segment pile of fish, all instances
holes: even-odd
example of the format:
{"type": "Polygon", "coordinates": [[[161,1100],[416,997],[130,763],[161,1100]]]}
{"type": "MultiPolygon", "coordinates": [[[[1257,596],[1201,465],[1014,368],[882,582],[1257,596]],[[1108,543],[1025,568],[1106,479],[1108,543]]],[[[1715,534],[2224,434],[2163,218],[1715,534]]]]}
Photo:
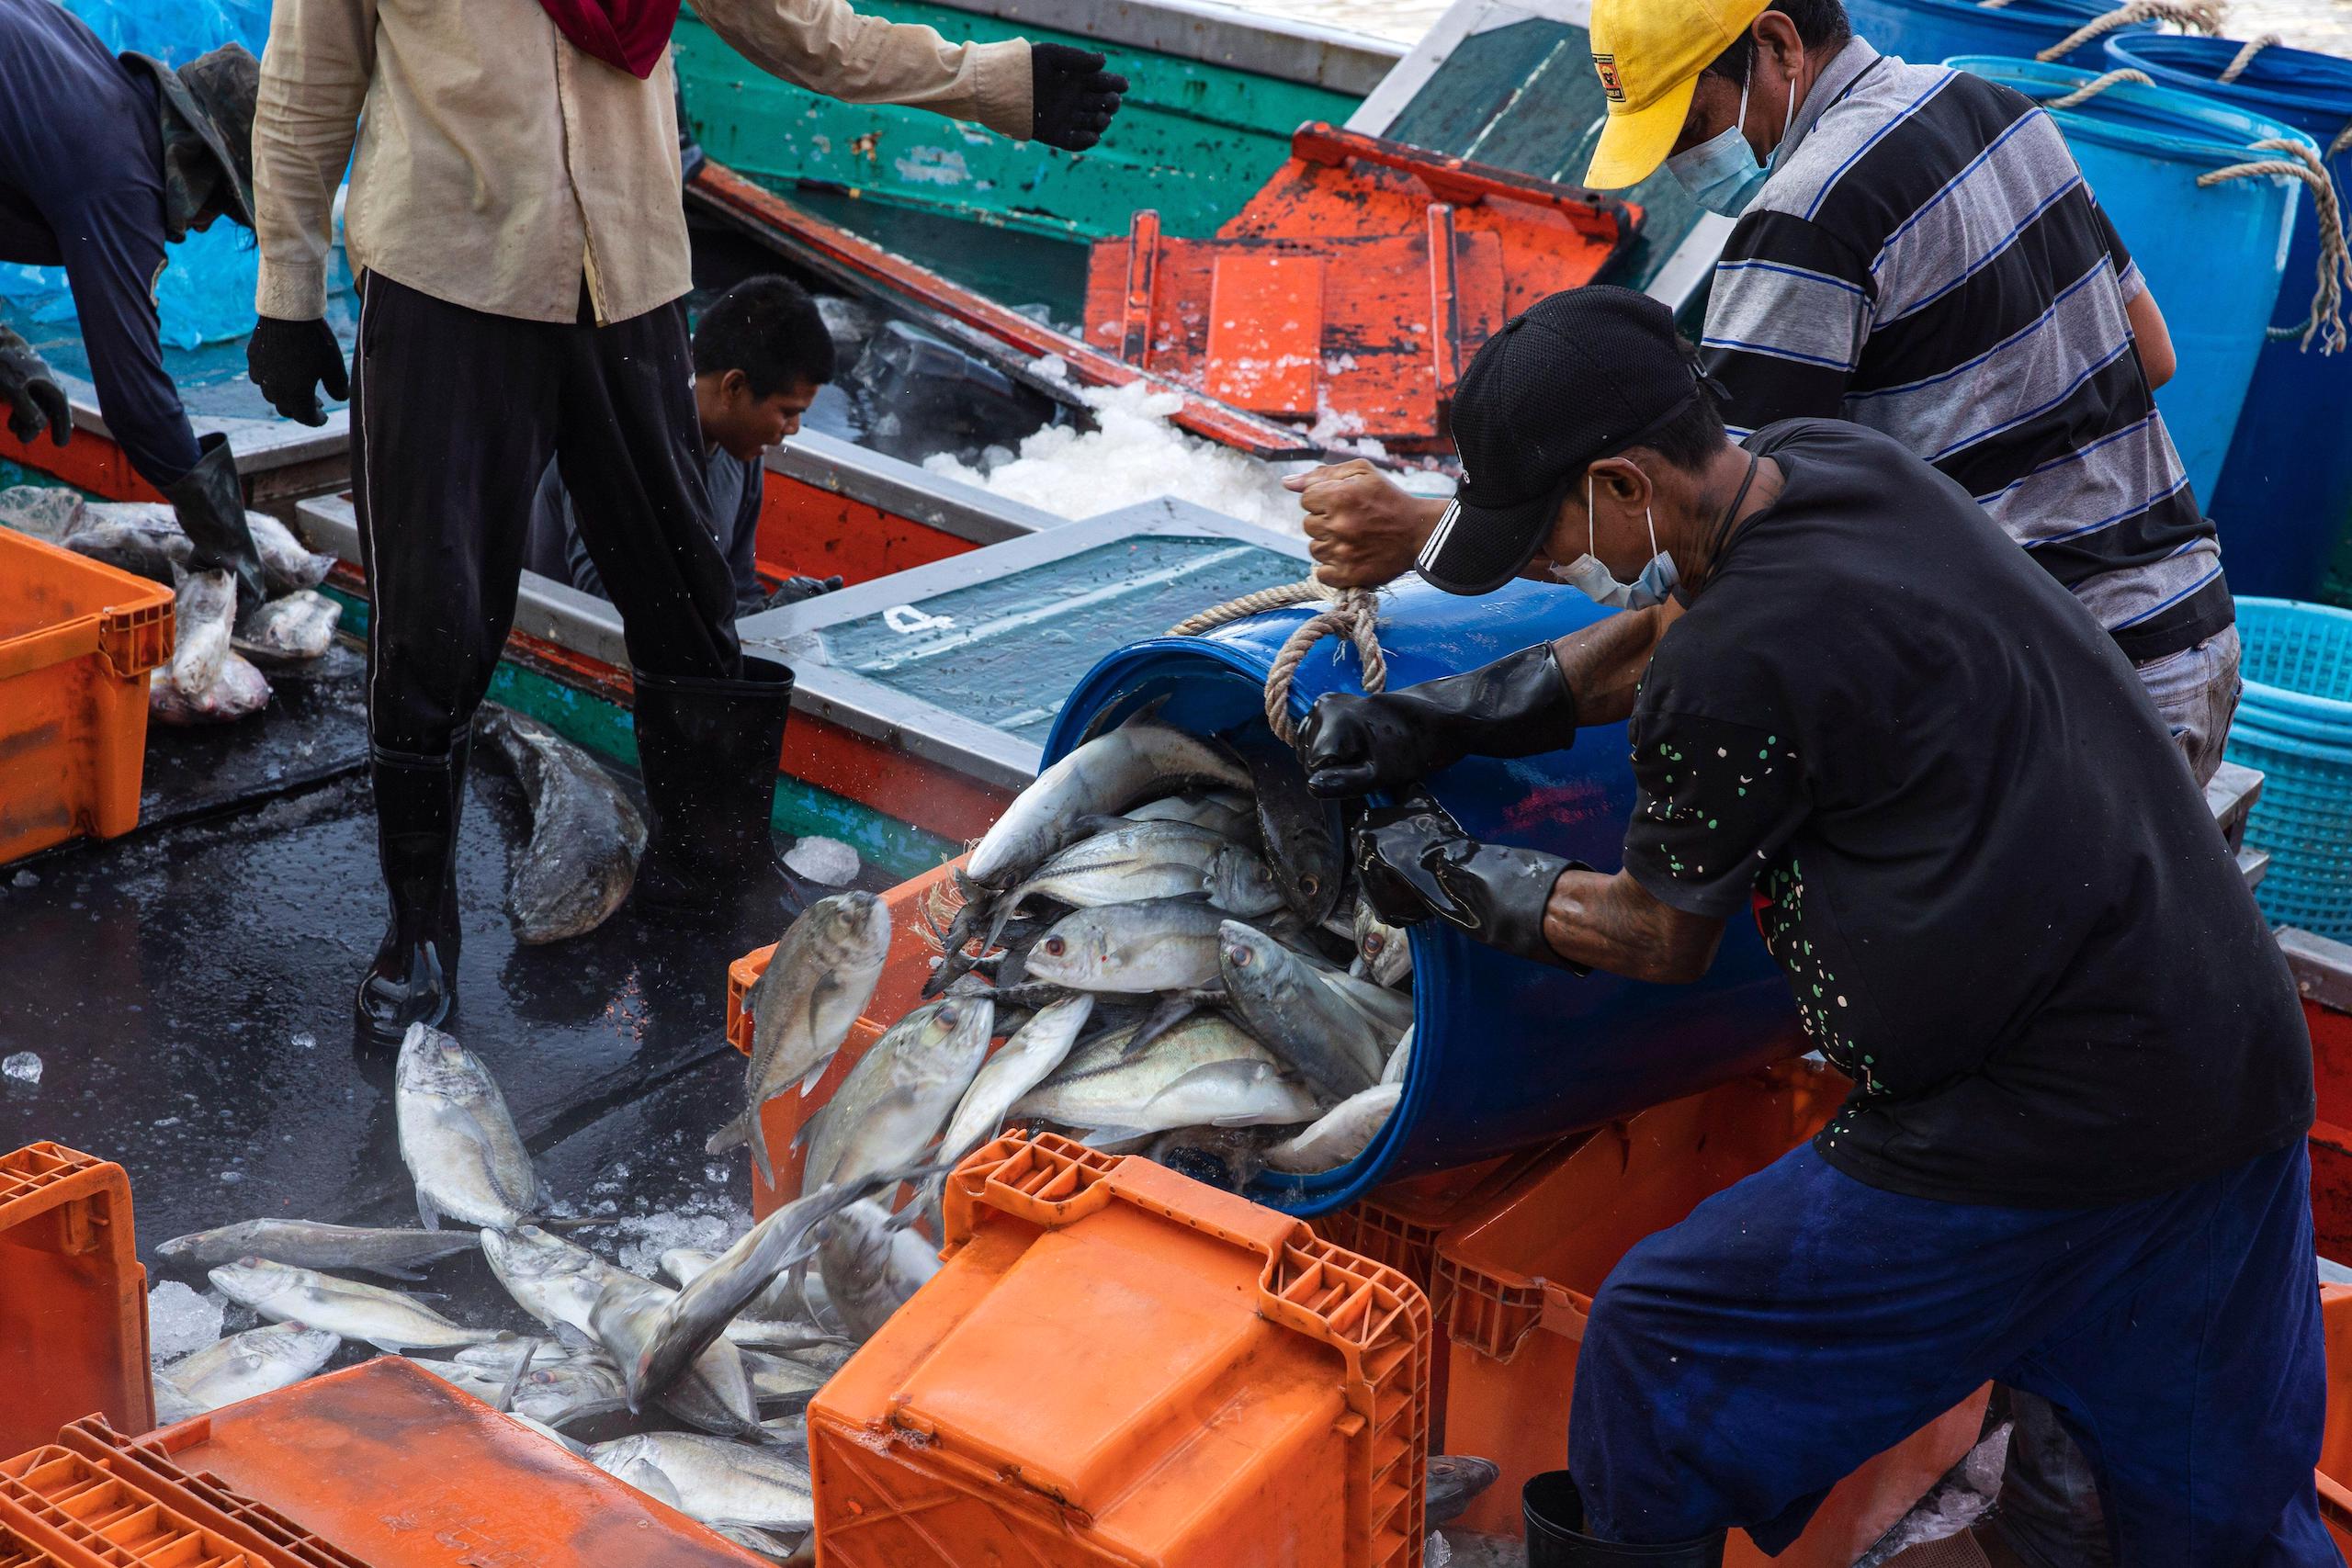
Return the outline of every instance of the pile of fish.
{"type": "MultiPolygon", "coordinates": [[[[973,851],[958,882],[963,897],[924,1002],[890,1025],[800,1128],[803,1195],[926,1160],[948,1168],[1009,1126],[1057,1128],[1114,1152],[1143,1151],[1194,1176],[1237,1190],[1268,1168],[1291,1174],[1329,1171],[1362,1155],[1402,1099],[1414,1014],[1408,942],[1351,895],[1331,808],[1309,794],[1296,759],[1261,733],[1205,740],[1159,723],[1149,709],[1080,745],[1025,790],[973,851]]],[[[891,941],[889,912],[869,895],[822,899],[786,931],[747,1001],[755,1027],[744,1114],[709,1140],[714,1154],[748,1142],[764,1179],[776,1182],[761,1112],[769,1100],[813,1089],[875,992],[891,941]]]]}
{"type": "Polygon", "coordinates": [[[265,671],[295,669],[324,655],[339,622],[341,606],[315,590],[334,564],[334,556],[309,551],[284,524],[264,513],[247,511],[246,519],[270,597],[238,621],[232,582],[226,571],[191,572],[194,547],[168,504],[151,502],[93,502],[68,490],[21,485],[0,491],[0,523],[102,562],[175,588],[175,654],[169,666],[157,671],[150,684],[150,715],[160,722],[180,726],[231,722],[262,710],[272,694],[265,671]]]}

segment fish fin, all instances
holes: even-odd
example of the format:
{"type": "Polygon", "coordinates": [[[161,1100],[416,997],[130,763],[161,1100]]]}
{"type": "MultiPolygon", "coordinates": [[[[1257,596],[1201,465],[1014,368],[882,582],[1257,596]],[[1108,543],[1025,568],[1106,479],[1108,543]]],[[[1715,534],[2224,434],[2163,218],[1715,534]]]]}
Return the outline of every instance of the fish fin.
{"type": "Polygon", "coordinates": [[[572,1352],[593,1352],[600,1356],[610,1354],[603,1343],[593,1335],[568,1321],[559,1321],[549,1330],[558,1343],[572,1352]]]}
{"type": "Polygon", "coordinates": [[[799,1086],[799,1093],[804,1098],[812,1093],[831,1066],[835,1053],[829,1055],[813,1067],[802,1079],[799,1086]]]}
{"type": "Polygon", "coordinates": [[[614,1220],[608,1216],[585,1215],[582,1216],[559,1216],[540,1214],[531,1217],[528,1223],[543,1229],[560,1230],[588,1228],[614,1224],[614,1220]]]}
{"type": "Polygon", "coordinates": [[[748,1111],[738,1116],[711,1134],[705,1144],[706,1155],[718,1155],[745,1144],[748,1136],[745,1125],[748,1116],[748,1111]]]}
{"type": "Polygon", "coordinates": [[[520,1384],[530,1371],[538,1350],[544,1341],[540,1337],[526,1337],[515,1364],[493,1404],[493,1408],[503,1413],[511,1411],[513,1399],[520,1384]]]}
{"type": "Polygon", "coordinates": [[[1088,813],[1073,818],[1074,836],[1073,842],[1102,834],[1134,828],[1136,824],[1125,817],[1108,813],[1088,813]]]}
{"type": "Polygon", "coordinates": [[[421,1186],[416,1190],[416,1202],[422,1227],[426,1231],[438,1232],[440,1228],[441,1213],[434,1204],[421,1186]]]}
{"type": "Polygon", "coordinates": [[[1121,1052],[1121,1060],[1133,1058],[1200,1009],[1198,1000],[1189,994],[1178,993],[1160,998],[1152,1011],[1137,1028],[1121,1052]]]}
{"type": "Polygon", "coordinates": [[[381,1264],[371,1266],[361,1271],[373,1273],[382,1277],[407,1282],[422,1281],[426,1278],[424,1274],[416,1270],[381,1264]]]}
{"type": "Polygon", "coordinates": [[[1111,1145],[1131,1142],[1153,1135],[1146,1130],[1133,1127],[1105,1126],[1091,1130],[1080,1141],[1086,1147],[1102,1148],[1111,1145]]]}
{"type": "Polygon", "coordinates": [[[744,1131],[763,1183],[772,1190],[776,1186],[776,1181],[773,1160],[768,1145],[761,1104],[756,1102],[746,1110],[742,1118],[744,1131]]]}

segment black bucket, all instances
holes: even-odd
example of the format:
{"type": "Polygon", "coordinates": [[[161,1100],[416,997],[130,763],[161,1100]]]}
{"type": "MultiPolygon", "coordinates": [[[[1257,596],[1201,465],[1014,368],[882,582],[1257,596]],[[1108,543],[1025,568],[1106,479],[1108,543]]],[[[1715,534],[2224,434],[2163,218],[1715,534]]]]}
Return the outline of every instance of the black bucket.
{"type": "Polygon", "coordinates": [[[1582,1533],[1585,1524],[1583,1502],[1570,1472],[1561,1470],[1537,1474],[1522,1488],[1522,1512],[1525,1528],[1528,1568],[1608,1568],[1614,1564],[1638,1564],[1647,1568],[1721,1568],[1724,1539],[1720,1533],[1700,1540],[1661,1545],[1632,1545],[1600,1542],[1582,1533]]]}

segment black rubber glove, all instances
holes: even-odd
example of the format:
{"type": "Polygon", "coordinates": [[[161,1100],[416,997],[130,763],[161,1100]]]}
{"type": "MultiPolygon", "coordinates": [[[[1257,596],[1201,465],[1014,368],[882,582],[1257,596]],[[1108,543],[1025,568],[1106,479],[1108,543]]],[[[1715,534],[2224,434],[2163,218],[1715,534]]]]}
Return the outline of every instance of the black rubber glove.
{"type": "Polygon", "coordinates": [[[73,432],[70,402],[43,358],[13,332],[0,326],[0,398],[9,406],[8,429],[19,442],[29,444],[46,428],[54,446],[65,446],[73,432]]]}
{"type": "Polygon", "coordinates": [[[260,317],[248,341],[248,376],[280,416],[314,427],[326,423],[318,394],[321,386],[336,401],[349,400],[348,374],[343,350],[324,320],[292,321],[260,317]]]}
{"type": "Polygon", "coordinates": [[[797,604],[824,593],[837,591],[843,586],[843,577],[837,574],[822,579],[803,575],[796,575],[786,578],[762,605],[763,609],[773,609],[797,604]]]}
{"type": "Polygon", "coordinates": [[[266,580],[247,523],[240,477],[225,434],[215,432],[198,435],[200,459],[185,476],[162,489],[183,529],[195,547],[188,566],[190,571],[229,570],[236,585],[240,619],[267,599],[266,580]]]}
{"type": "Polygon", "coordinates": [[[1368,811],[1355,839],[1355,857],[1363,895],[1379,918],[1393,925],[1411,925],[1433,917],[1455,925],[1486,946],[1587,976],[1590,968],[1558,955],[1544,935],[1544,919],[1549,897],[1562,872],[1593,869],[1587,864],[1529,849],[1485,845],[1469,837],[1438,803],[1423,795],[1394,807],[1368,811]]]}
{"type": "Polygon", "coordinates": [[[1569,748],[1574,741],[1577,720],[1576,699],[1548,644],[1540,644],[1476,670],[1376,695],[1327,694],[1317,701],[1298,734],[1298,748],[1312,792],[1329,797],[1348,797],[1404,787],[1469,755],[1514,758],[1569,748]]]}
{"type": "Polygon", "coordinates": [[[1128,84],[1125,76],[1104,71],[1104,55],[1054,43],[1033,43],[1033,139],[1069,151],[1083,151],[1095,145],[1116,116],[1128,84]]]}

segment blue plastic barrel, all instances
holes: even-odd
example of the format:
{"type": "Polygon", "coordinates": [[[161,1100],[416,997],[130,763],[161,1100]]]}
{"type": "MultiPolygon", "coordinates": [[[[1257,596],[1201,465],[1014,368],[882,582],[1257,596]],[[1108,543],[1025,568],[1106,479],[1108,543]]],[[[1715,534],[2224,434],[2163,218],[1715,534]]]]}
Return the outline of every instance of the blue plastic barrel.
{"type": "MultiPolygon", "coordinates": [[[[2273,119],[2174,89],[2119,82],[2077,107],[2053,112],[2086,181],[2132,253],[2165,317],[2178,367],[2156,400],[2201,506],[2213,494],[2275,305],[2292,236],[2301,185],[2277,178],[2239,179],[2199,188],[2198,176],[2232,165],[2278,156],[2250,150],[2265,138],[2310,139],[2273,119]]],[[[1964,56],[1946,62],[2011,86],[2040,101],[2061,97],[2094,79],[2095,73],[2029,61],[1964,56]]]]}
{"type": "MultiPolygon", "coordinates": [[[[2108,0],[2015,0],[1996,7],[1969,0],[1847,0],[1846,8],[1854,31],[1881,51],[1915,63],[1934,63],[1960,54],[2030,58],[2064,40],[2087,23],[2117,7],[2108,0]]],[[[2064,57],[2064,62],[2088,66],[2101,58],[2099,40],[2094,39],[2064,57]]],[[[2128,30],[2147,30],[2152,24],[2135,23],[2128,30]]]]}
{"type": "MultiPolygon", "coordinates": [[[[2324,580],[2334,542],[2352,514],[2352,355],[2301,348],[2298,337],[2268,341],[2259,357],[2221,475],[2205,508],[2217,524],[2231,588],[2240,594],[2301,599],[2315,597],[2324,580]]],[[[2275,46],[2260,51],[2231,85],[2217,80],[2243,46],[2237,40],[2151,34],[2112,39],[2107,48],[2110,64],[2142,69],[2161,85],[2204,95],[2297,128],[2315,138],[2324,152],[2352,122],[2352,59],[2275,46]]],[[[2316,211],[2306,190],[2272,320],[2274,329],[2300,328],[2311,312],[2320,243],[2316,211]]],[[[2338,190],[2352,196],[2352,145],[2329,161],[2338,190]]]]}
{"type": "MultiPolygon", "coordinates": [[[[1732,1077],[1798,1047],[1789,988],[1749,921],[1734,921],[1710,974],[1693,986],[1652,986],[1598,972],[1586,977],[1494,951],[1436,921],[1412,931],[1417,1028],[1404,1097],[1384,1131],[1360,1158],[1334,1171],[1305,1179],[1268,1173],[1249,1195],[1306,1216],[1346,1204],[1382,1181],[1469,1163],[1609,1121],[1732,1077]]],[[[1619,726],[1583,730],[1572,750],[1514,761],[1472,759],[1431,777],[1430,789],[1469,831],[1493,841],[1532,845],[1611,870],[1619,865],[1634,793],[1624,728],[1619,726]]],[[[1073,689],[1044,749],[1049,763],[1075,746],[1100,715],[1114,721],[1164,696],[1160,719],[1197,734],[1263,724],[1263,680],[1274,654],[1306,610],[1264,614],[1197,638],[1158,637],[1106,657],[1073,689]]],[[[1459,672],[1589,625],[1604,613],[1571,589],[1520,582],[1479,599],[1449,596],[1412,581],[1385,602],[1381,637],[1394,687],[1459,672]]],[[[1298,668],[1291,700],[1298,716],[1326,691],[1361,689],[1354,655],[1328,638],[1298,668]]]]}

